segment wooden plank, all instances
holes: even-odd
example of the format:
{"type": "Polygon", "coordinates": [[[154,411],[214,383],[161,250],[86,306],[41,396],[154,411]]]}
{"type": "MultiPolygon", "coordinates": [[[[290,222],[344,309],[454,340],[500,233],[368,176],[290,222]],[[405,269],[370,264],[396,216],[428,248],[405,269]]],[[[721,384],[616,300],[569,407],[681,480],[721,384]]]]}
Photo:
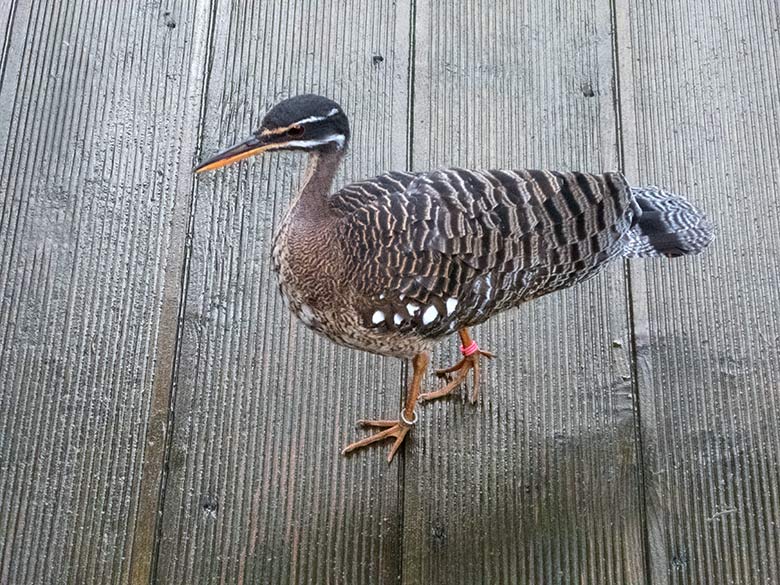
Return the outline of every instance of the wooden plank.
{"type": "Polygon", "coordinates": [[[146,439],[164,438],[181,277],[183,247],[192,183],[189,173],[200,108],[198,70],[204,67],[205,32],[193,19],[202,3],[182,1],[167,15],[156,6],[131,2],[17,3],[0,94],[0,143],[2,147],[0,250],[0,583],[91,583],[128,582],[136,559],[148,582],[163,457],[160,449],[147,450],[146,439]]]}
{"type": "MultiPolygon", "coordinates": [[[[198,179],[193,248],[174,408],[175,427],[165,499],[163,529],[157,578],[162,583],[397,583],[400,572],[401,509],[398,464],[388,466],[380,449],[342,459],[340,449],[358,436],[353,421],[366,416],[386,416],[399,410],[401,363],[339,348],[309,331],[291,317],[278,294],[270,257],[272,236],[299,181],[303,161],[300,154],[276,154],[198,179]]],[[[264,112],[283,97],[313,91],[338,99],[345,107],[353,124],[352,150],[342,176],[350,179],[371,176],[383,170],[406,167],[408,46],[410,9],[407,2],[363,2],[359,0],[218,3],[203,152],[210,153],[241,138],[257,127],[264,112]]]]}
{"type": "MultiPolygon", "coordinates": [[[[485,365],[482,396],[476,408],[456,398],[425,406],[407,454],[404,495],[404,583],[556,583],[645,583],[641,500],[630,363],[627,300],[621,263],[597,279],[567,292],[547,297],[495,319],[474,332],[481,345],[498,353],[499,359],[485,365]]],[[[480,2],[417,4],[414,115],[414,169],[443,166],[574,169],[600,171],[617,169],[616,130],[610,8],[606,0],[573,0],[550,4],[541,0],[524,3],[498,1],[488,9],[480,2]]],[[[438,368],[458,358],[454,338],[433,357],[438,368]]]]}
{"type": "Polygon", "coordinates": [[[0,0],[0,89],[3,86],[4,74],[10,51],[11,33],[13,26],[14,20],[17,14],[18,4],[15,0],[0,0]]]}
{"type": "Polygon", "coordinates": [[[668,186],[686,194],[710,214],[717,226],[718,238],[703,257],[638,264],[632,267],[632,293],[637,315],[637,349],[640,367],[641,433],[644,444],[652,583],[780,583],[780,295],[777,276],[780,271],[780,206],[778,202],[780,135],[778,71],[780,11],[776,2],[651,3],[618,2],[621,86],[627,171],[634,179],[668,186]]]}

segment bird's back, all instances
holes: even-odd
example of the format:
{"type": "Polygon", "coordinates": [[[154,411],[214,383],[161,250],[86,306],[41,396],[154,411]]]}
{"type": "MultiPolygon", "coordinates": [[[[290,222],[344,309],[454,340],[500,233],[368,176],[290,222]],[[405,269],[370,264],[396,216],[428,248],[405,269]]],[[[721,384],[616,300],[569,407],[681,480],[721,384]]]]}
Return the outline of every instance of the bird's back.
{"type": "Polygon", "coordinates": [[[639,210],[629,187],[621,174],[611,173],[600,175],[572,172],[445,169],[421,174],[391,173],[350,185],[330,197],[331,205],[339,217],[339,237],[343,250],[347,286],[351,287],[363,326],[378,331],[434,338],[483,321],[499,311],[591,277],[612,258],[621,255],[622,239],[631,228],[639,210]]]}

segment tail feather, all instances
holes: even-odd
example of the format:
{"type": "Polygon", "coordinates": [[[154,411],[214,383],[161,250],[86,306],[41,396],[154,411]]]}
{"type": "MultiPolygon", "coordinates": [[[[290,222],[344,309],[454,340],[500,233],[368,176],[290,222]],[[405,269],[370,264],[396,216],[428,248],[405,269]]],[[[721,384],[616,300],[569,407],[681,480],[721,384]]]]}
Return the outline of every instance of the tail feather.
{"type": "Polygon", "coordinates": [[[632,228],[624,237],[624,257],[643,257],[662,256],[673,257],[699,253],[711,243],[714,237],[712,225],[702,213],[683,197],[654,186],[631,188],[635,199],[637,214],[632,228]]]}

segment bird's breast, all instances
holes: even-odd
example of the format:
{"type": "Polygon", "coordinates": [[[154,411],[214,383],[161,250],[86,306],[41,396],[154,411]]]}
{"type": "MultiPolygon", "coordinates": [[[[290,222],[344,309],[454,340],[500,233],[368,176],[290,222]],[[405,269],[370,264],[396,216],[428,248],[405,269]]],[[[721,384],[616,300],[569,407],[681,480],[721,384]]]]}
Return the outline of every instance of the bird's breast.
{"type": "Polygon", "coordinates": [[[343,270],[344,263],[338,243],[334,237],[325,231],[296,229],[284,224],[275,241],[273,250],[274,266],[277,275],[280,291],[289,308],[306,326],[323,333],[343,327],[352,322],[350,290],[344,285],[343,270]]]}
{"type": "Polygon", "coordinates": [[[369,352],[400,357],[410,357],[428,348],[432,342],[416,335],[402,334],[397,331],[383,331],[373,327],[366,327],[362,309],[362,300],[349,284],[344,271],[345,264],[337,241],[327,235],[303,234],[293,233],[283,227],[276,238],[273,249],[274,268],[277,274],[280,291],[289,309],[303,324],[339,344],[369,352]]]}

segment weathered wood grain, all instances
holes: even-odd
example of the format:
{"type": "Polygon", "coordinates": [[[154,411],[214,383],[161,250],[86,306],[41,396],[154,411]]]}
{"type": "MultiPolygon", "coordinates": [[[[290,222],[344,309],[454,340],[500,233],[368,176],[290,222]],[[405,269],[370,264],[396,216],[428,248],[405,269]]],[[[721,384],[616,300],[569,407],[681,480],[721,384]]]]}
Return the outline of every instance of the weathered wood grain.
{"type": "MultiPolygon", "coordinates": [[[[556,583],[644,583],[643,524],[629,353],[627,301],[621,264],[593,281],[568,292],[545,298],[490,322],[474,332],[480,343],[500,356],[484,366],[483,393],[476,408],[456,398],[422,407],[421,423],[407,449],[404,495],[404,583],[556,583]]],[[[506,2],[417,3],[415,38],[414,169],[453,165],[472,167],[550,168],[602,171],[618,168],[610,8],[606,0],[564,2],[506,2]]],[[[434,363],[441,367],[456,359],[456,339],[435,355],[434,363]]]]}
{"type": "Polygon", "coordinates": [[[780,331],[780,199],[780,134],[778,68],[780,61],[780,10],[776,2],[716,2],[651,3],[618,2],[622,104],[627,173],[637,180],[661,184],[686,194],[710,214],[718,228],[716,244],[701,257],[633,265],[632,292],[637,318],[637,348],[649,531],[652,583],[770,584],[780,582],[780,331]]]}
{"type": "Polygon", "coordinates": [[[156,5],[131,2],[14,2],[3,55],[3,81],[0,90],[0,144],[2,148],[0,242],[0,582],[9,584],[46,583],[124,583],[130,581],[131,559],[151,560],[163,452],[146,440],[164,436],[176,325],[182,254],[191,187],[189,174],[199,111],[197,70],[203,70],[204,33],[193,21],[200,4],[182,1],[171,15],[156,5]]]}
{"type": "MultiPolygon", "coordinates": [[[[129,2],[0,0],[0,584],[81,583],[421,583],[776,584],[780,579],[780,205],[777,195],[780,172],[780,7],[770,0],[660,3],[597,0],[458,2],[323,0],[129,2]],[[482,400],[475,408],[457,398],[420,407],[421,422],[391,467],[384,462],[385,446],[342,459],[338,450],[358,435],[355,418],[396,414],[407,378],[400,362],[340,349],[291,321],[270,273],[270,241],[303,168],[298,154],[279,154],[194,180],[194,152],[210,153],[252,131],[264,111],[282,97],[311,90],[342,100],[353,123],[352,151],[339,180],[365,177],[392,168],[427,169],[445,165],[612,170],[621,165],[633,181],[658,183],[686,193],[712,215],[720,234],[703,257],[620,265],[584,286],[533,303],[474,331],[480,343],[500,356],[484,366],[482,400]]],[[[457,359],[456,339],[433,356],[438,368],[457,359]]]]}
{"type": "Polygon", "coordinates": [[[10,50],[11,33],[15,16],[17,12],[18,4],[15,0],[2,0],[0,3],[0,88],[2,88],[4,78],[4,74],[10,50]]]}
{"type": "MultiPolygon", "coordinates": [[[[278,294],[270,257],[272,236],[297,185],[303,162],[300,154],[276,154],[198,179],[192,250],[174,408],[175,430],[166,485],[162,539],[156,579],[161,583],[396,583],[401,570],[401,492],[398,463],[388,467],[382,448],[344,459],[339,450],[360,434],[354,427],[355,419],[397,414],[402,387],[401,363],[338,348],[294,322],[278,294]]],[[[349,1],[218,2],[207,107],[204,116],[203,153],[210,153],[241,138],[256,128],[263,113],[281,98],[304,92],[320,92],[343,102],[353,124],[352,149],[342,175],[354,179],[407,165],[407,88],[410,9],[408,3],[349,1]]]]}

